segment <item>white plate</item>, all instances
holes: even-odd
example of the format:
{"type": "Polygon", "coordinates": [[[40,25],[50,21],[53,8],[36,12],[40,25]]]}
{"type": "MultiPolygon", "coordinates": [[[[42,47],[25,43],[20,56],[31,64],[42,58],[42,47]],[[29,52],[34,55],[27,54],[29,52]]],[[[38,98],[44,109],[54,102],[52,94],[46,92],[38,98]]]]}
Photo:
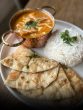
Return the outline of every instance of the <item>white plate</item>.
{"type": "MultiPolygon", "coordinates": [[[[54,28],[54,30],[58,29],[61,30],[65,28],[69,28],[67,29],[71,28],[75,31],[79,33],[77,34],[83,35],[83,30],[76,26],[70,23],[59,20],[56,20],[56,23],[54,24],[56,24],[54,28]]],[[[27,104],[29,104],[34,105],[32,104],[37,105],[38,105],[38,102],[40,105],[41,102],[39,102],[37,101],[37,102],[28,98],[27,98],[24,96],[20,94],[16,91],[15,90],[8,87],[7,87],[10,92],[17,98],[23,102],[27,104]]],[[[11,47],[11,48],[7,46],[6,47],[3,43],[1,50],[1,59],[5,58],[7,56],[11,53],[15,51],[14,50],[18,47],[11,47]]],[[[1,71],[1,76],[3,80],[3,82],[6,77],[9,70],[5,67],[2,65],[0,65],[1,71]]],[[[73,68],[78,72],[79,75],[83,77],[83,63],[81,63],[81,64],[73,68]]],[[[42,49],[43,48],[39,49],[33,49],[41,55],[44,55],[42,49]]],[[[14,44],[16,41],[16,39],[14,38],[7,38],[8,43],[9,42],[13,41],[14,44]]],[[[46,102],[42,102],[44,105],[46,102]]],[[[47,105],[50,103],[48,102],[47,102],[47,105]]],[[[53,105],[52,102],[51,104],[53,105]]]]}

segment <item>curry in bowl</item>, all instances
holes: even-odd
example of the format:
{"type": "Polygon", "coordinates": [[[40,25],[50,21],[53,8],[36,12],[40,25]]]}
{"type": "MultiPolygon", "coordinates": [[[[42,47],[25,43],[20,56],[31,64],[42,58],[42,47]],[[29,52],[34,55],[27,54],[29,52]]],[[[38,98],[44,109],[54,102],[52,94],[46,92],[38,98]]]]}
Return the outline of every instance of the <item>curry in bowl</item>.
{"type": "Polygon", "coordinates": [[[12,47],[18,46],[22,44],[27,47],[30,48],[36,48],[43,47],[46,43],[46,42],[51,35],[52,29],[54,28],[55,22],[54,16],[55,14],[55,9],[51,7],[47,6],[44,6],[44,7],[35,9],[28,9],[30,8],[22,10],[21,10],[15,13],[12,17],[9,24],[10,26],[10,31],[7,32],[2,35],[2,42],[6,45],[12,47]],[[4,40],[6,39],[3,39],[7,36],[8,36],[12,33],[11,37],[14,37],[15,36],[18,40],[20,37],[21,41],[15,44],[11,44],[4,40]],[[52,8],[50,9],[54,10],[54,14],[53,15],[49,12],[44,9],[46,7],[47,8],[52,8]]]}
{"type": "Polygon", "coordinates": [[[35,38],[45,35],[51,31],[54,25],[54,23],[52,19],[50,18],[52,17],[50,17],[45,13],[37,9],[33,10],[29,10],[24,12],[25,13],[20,14],[18,18],[13,22],[12,29],[20,36],[24,38],[35,38]]]}

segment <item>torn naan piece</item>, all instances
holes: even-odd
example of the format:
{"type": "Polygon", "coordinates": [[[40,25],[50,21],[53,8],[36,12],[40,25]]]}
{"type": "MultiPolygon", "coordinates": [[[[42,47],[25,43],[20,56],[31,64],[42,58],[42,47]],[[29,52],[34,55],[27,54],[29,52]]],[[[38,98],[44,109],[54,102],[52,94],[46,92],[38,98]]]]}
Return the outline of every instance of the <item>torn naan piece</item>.
{"type": "Polygon", "coordinates": [[[66,70],[65,68],[66,74],[68,78],[71,83],[72,86],[76,92],[78,94],[83,96],[83,80],[75,71],[70,68],[67,68],[66,70]]]}
{"type": "Polygon", "coordinates": [[[59,63],[53,60],[47,58],[41,57],[31,50],[26,48],[27,47],[19,46],[15,52],[9,56],[8,56],[2,60],[1,61],[1,62],[4,66],[9,67],[14,70],[16,70],[24,72],[32,72],[33,73],[46,71],[51,69],[55,67],[57,67],[57,66],[59,63]]]}
{"type": "Polygon", "coordinates": [[[42,57],[38,58],[34,58],[34,56],[30,61],[28,65],[29,67],[29,72],[40,72],[52,69],[52,68],[57,67],[59,63],[53,60],[46,58],[42,57]]]}
{"type": "Polygon", "coordinates": [[[70,82],[69,81],[66,76],[64,71],[63,68],[60,67],[60,68],[57,79],[55,81],[54,79],[54,83],[53,81],[47,88],[45,88],[42,96],[40,96],[40,99],[54,100],[60,100],[73,97],[75,94],[75,93],[72,87],[71,86],[70,82]]]}
{"type": "Polygon", "coordinates": [[[13,71],[9,73],[7,78],[5,82],[6,85],[13,88],[24,90],[33,90],[31,89],[35,90],[33,89],[45,88],[56,79],[58,74],[59,66],[58,66],[55,68],[51,69],[51,70],[39,73],[22,73],[17,71],[13,71]]]}
{"type": "Polygon", "coordinates": [[[27,65],[28,65],[29,61],[30,61],[30,57],[34,55],[34,52],[29,49],[26,48],[22,46],[19,46],[14,53],[13,53],[2,60],[1,61],[1,62],[4,66],[9,67],[13,69],[21,71],[24,66],[27,65]]]}

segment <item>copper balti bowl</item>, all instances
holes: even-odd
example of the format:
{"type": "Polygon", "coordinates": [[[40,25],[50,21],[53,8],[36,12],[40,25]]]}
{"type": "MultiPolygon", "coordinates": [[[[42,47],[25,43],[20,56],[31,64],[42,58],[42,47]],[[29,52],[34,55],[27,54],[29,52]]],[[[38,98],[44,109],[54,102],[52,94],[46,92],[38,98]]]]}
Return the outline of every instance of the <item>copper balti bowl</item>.
{"type": "MultiPolygon", "coordinates": [[[[44,6],[41,8],[34,8],[36,9],[29,8],[22,10],[21,10],[17,12],[11,17],[9,25],[10,26],[10,30],[2,35],[2,42],[6,45],[12,47],[18,46],[22,44],[23,45],[27,47],[28,48],[38,48],[43,47],[46,43],[49,37],[50,37],[55,24],[55,21],[54,16],[56,12],[54,8],[49,6],[44,6]],[[47,15],[51,20],[53,24],[52,28],[48,31],[50,32],[48,32],[43,35],[38,36],[40,37],[33,37],[35,38],[31,37],[33,38],[26,37],[26,34],[25,37],[15,30],[14,27],[15,24],[18,19],[19,18],[24,14],[31,12],[32,11],[38,11],[43,13],[47,15]],[[13,44],[9,44],[11,43],[6,42],[5,37],[9,35],[10,33],[12,38],[13,37],[15,36],[17,39],[20,39],[20,42],[13,44]],[[48,11],[45,9],[48,8],[54,11],[54,13],[52,14],[48,11]]],[[[22,29],[21,32],[22,34],[22,29]]]]}

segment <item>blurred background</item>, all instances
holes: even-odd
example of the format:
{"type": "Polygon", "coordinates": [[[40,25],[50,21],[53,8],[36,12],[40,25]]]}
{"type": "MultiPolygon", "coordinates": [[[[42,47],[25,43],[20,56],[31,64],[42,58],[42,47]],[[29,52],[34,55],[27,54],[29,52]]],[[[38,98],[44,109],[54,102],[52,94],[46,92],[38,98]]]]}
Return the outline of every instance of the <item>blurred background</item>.
{"type": "MultiPolygon", "coordinates": [[[[21,9],[25,7],[26,3],[28,3],[29,0],[0,0],[0,36],[5,32],[6,31],[9,29],[9,21],[11,17],[16,11],[21,9]]],[[[0,37],[0,41],[1,41],[1,37],[0,37]]]]}

